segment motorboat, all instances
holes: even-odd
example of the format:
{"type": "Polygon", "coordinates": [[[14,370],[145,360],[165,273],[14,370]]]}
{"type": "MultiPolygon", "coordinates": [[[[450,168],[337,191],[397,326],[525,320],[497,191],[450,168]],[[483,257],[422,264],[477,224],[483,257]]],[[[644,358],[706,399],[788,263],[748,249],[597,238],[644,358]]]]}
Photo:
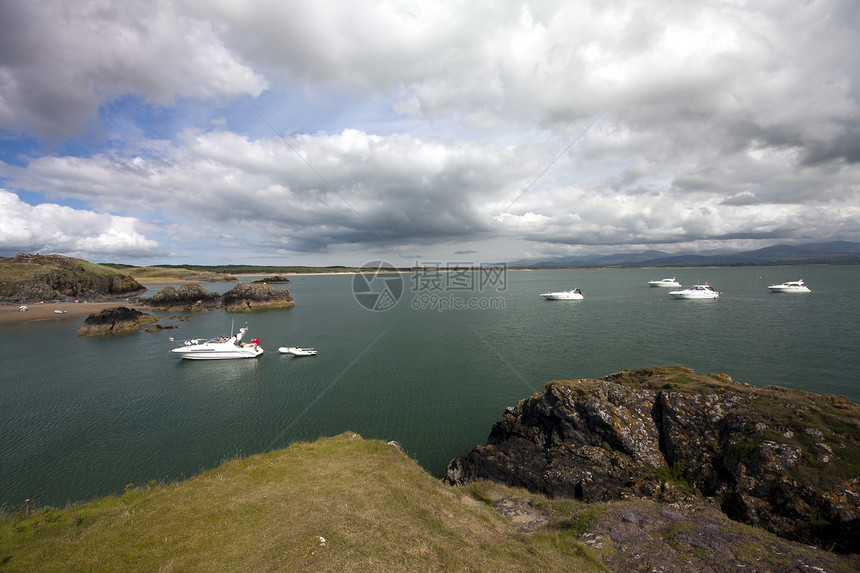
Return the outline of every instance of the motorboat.
{"type": "Polygon", "coordinates": [[[707,283],[703,285],[697,285],[676,291],[672,291],[668,294],[677,299],[717,299],[722,293],[716,291],[707,283]]]}
{"type": "Polygon", "coordinates": [[[179,354],[183,359],[196,360],[208,360],[254,358],[259,357],[264,351],[260,346],[261,340],[255,339],[243,344],[242,339],[247,331],[247,327],[243,327],[235,334],[229,337],[223,336],[203,341],[195,339],[185,341],[183,346],[173,349],[169,352],[179,354]]]}
{"type": "Polygon", "coordinates": [[[279,352],[286,354],[291,354],[297,356],[309,356],[316,355],[317,351],[313,348],[292,346],[294,347],[279,347],[279,352]]]}
{"type": "Polygon", "coordinates": [[[574,290],[542,293],[539,295],[547,300],[583,300],[584,297],[580,289],[576,288],[574,290]]]}
{"type": "Polygon", "coordinates": [[[808,293],[812,291],[804,283],[802,279],[801,280],[785,282],[781,284],[767,286],[771,293],[808,293]]]}
{"type": "Polygon", "coordinates": [[[653,280],[648,282],[648,285],[652,287],[669,287],[680,288],[682,285],[674,278],[666,278],[659,280],[653,280]]]}

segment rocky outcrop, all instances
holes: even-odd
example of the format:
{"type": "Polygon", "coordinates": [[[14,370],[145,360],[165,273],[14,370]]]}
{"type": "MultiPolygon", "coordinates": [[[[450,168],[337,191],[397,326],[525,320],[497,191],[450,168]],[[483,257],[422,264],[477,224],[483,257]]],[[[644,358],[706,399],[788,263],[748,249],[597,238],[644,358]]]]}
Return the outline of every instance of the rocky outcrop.
{"type": "Polygon", "coordinates": [[[181,285],[179,290],[170,285],[163,288],[149,299],[140,299],[140,302],[146,304],[153,309],[175,311],[208,310],[220,307],[221,297],[216,293],[208,291],[199,285],[194,283],[181,285]]]}
{"type": "Polygon", "coordinates": [[[125,297],[143,292],[147,289],[132,277],[110,268],[74,258],[57,255],[39,255],[19,254],[11,258],[0,258],[0,299],[18,302],[40,300],[92,299],[125,297]]]}
{"type": "Polygon", "coordinates": [[[444,480],[459,485],[480,478],[528,488],[536,492],[591,501],[602,501],[641,497],[666,501],[689,500],[701,495],[713,498],[730,518],[763,527],[783,537],[849,552],[860,552],[860,408],[846,399],[772,387],[760,389],[734,382],[726,375],[699,376],[685,367],[663,367],[622,372],[600,379],[549,382],[544,390],[507,409],[502,420],[494,424],[486,445],[478,445],[468,456],[451,461],[444,480]]]}
{"type": "Polygon", "coordinates": [[[78,336],[101,336],[137,332],[140,328],[157,322],[159,318],[150,314],[126,307],[122,306],[114,308],[106,309],[88,316],[77,333],[78,336]]]}
{"type": "Polygon", "coordinates": [[[222,307],[229,312],[239,312],[275,308],[286,308],[296,305],[288,290],[277,290],[267,284],[239,284],[222,296],[222,307]]]}
{"type": "Polygon", "coordinates": [[[281,275],[272,275],[274,276],[267,277],[253,281],[252,282],[256,284],[263,283],[278,284],[282,284],[291,283],[290,279],[287,278],[281,275]]]}
{"type": "Polygon", "coordinates": [[[277,290],[267,284],[240,284],[222,295],[208,291],[197,284],[186,284],[177,289],[171,286],[165,287],[148,299],[142,298],[135,301],[140,304],[156,310],[185,311],[196,311],[220,309],[230,312],[240,312],[276,308],[286,308],[296,305],[288,289],[277,290]]]}

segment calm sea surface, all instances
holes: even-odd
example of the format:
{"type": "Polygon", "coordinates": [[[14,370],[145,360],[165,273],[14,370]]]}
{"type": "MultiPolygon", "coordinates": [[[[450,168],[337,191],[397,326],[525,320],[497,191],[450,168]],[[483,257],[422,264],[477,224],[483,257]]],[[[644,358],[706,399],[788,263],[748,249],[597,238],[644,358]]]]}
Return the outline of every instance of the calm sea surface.
{"type": "MultiPolygon", "coordinates": [[[[123,491],[126,484],[186,478],[238,455],[249,455],[351,430],[365,437],[401,441],[406,451],[431,473],[441,475],[448,461],[486,440],[493,422],[500,419],[505,408],[541,389],[549,380],[603,376],[620,370],[653,365],[683,364],[702,374],[721,372],[757,386],[773,384],[860,399],[860,266],[822,266],[653,270],[629,269],[509,272],[482,285],[479,277],[447,285],[427,281],[426,275],[402,275],[404,293],[395,307],[383,312],[368,311],[353,298],[353,275],[296,277],[288,287],[297,301],[296,308],[243,314],[195,313],[189,322],[169,319],[177,313],[157,313],[179,329],[103,339],[79,338],[74,334],[84,319],[60,319],[0,328],[0,506],[14,507],[33,497],[41,505],[57,505],[123,491]],[[249,338],[261,338],[266,353],[254,360],[184,361],[167,353],[180,339],[228,334],[232,323],[249,326],[249,338]],[[674,276],[686,286],[707,281],[724,296],[714,301],[673,300],[665,288],[649,288],[646,281],[674,276]],[[803,278],[814,292],[805,295],[771,294],[766,285],[803,278]],[[585,294],[584,302],[544,301],[537,293],[579,287],[585,294]],[[283,345],[315,346],[320,354],[300,359],[276,352],[283,345]]],[[[203,285],[210,290],[227,291],[232,284],[203,285]]]]}

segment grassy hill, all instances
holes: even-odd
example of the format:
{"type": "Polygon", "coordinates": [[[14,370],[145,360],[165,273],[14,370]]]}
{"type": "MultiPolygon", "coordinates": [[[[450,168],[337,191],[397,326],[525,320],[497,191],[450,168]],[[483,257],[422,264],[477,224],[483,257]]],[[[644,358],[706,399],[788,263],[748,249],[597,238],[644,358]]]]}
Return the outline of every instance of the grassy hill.
{"type": "Polygon", "coordinates": [[[140,273],[153,272],[149,269],[156,269],[163,273],[176,272],[180,273],[191,272],[203,273],[202,272],[230,275],[248,275],[329,273],[333,272],[352,273],[359,271],[358,267],[334,266],[323,267],[305,266],[239,265],[172,265],[166,264],[149,267],[139,267],[116,263],[101,263],[101,264],[136,276],[140,273]]]}
{"type": "Polygon", "coordinates": [[[236,280],[235,276],[229,273],[209,271],[176,267],[164,267],[153,266],[149,267],[128,267],[123,270],[137,280],[144,283],[193,282],[199,283],[206,282],[227,282],[236,280]]]}
{"type": "Polygon", "coordinates": [[[49,300],[63,298],[89,298],[101,296],[118,297],[142,292],[145,288],[126,273],[109,267],[70,257],[59,255],[36,255],[20,254],[13,257],[0,257],[0,299],[16,301],[49,300]]]}
{"type": "Polygon", "coordinates": [[[340,572],[458,570],[501,571],[561,570],[565,562],[578,571],[604,570],[569,534],[559,533],[525,538],[495,511],[470,496],[442,484],[394,446],[378,441],[364,440],[352,433],[330,438],[228,463],[181,483],[137,489],[129,487],[127,493],[60,510],[40,510],[27,517],[27,507],[0,525],[0,571],[335,571],[340,572]]]}
{"type": "Polygon", "coordinates": [[[236,275],[258,275],[262,276],[276,274],[316,274],[337,272],[342,273],[351,273],[358,272],[357,268],[340,266],[326,267],[286,266],[223,265],[165,265],[142,267],[113,263],[101,263],[101,266],[109,267],[127,274],[144,283],[179,282],[223,282],[236,280],[236,275]]]}
{"type": "Polygon", "coordinates": [[[701,570],[706,567],[736,570],[739,565],[753,570],[787,571],[810,565],[829,571],[851,571],[857,561],[779,539],[761,530],[731,522],[715,508],[670,508],[643,500],[597,504],[547,499],[521,490],[484,482],[453,489],[430,475],[394,445],[347,433],[243,459],[238,459],[179,483],[126,487],[127,493],[59,509],[23,505],[0,522],[0,571],[91,571],[320,571],[343,572],[390,571],[578,571],[701,570]],[[502,516],[496,501],[516,510],[502,516]]]}

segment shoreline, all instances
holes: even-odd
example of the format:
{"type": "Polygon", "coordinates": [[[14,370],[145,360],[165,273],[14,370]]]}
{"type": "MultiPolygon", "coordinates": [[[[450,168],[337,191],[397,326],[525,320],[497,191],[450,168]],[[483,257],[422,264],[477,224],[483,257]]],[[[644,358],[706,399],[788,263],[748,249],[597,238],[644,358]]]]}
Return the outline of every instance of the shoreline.
{"type": "Polygon", "coordinates": [[[90,314],[106,309],[124,306],[135,309],[135,305],[123,300],[106,302],[51,302],[26,304],[28,311],[18,311],[20,304],[6,304],[0,305],[0,326],[14,325],[51,320],[66,320],[72,318],[86,317],[90,314]],[[54,310],[61,310],[66,312],[57,315],[54,310]]]}

